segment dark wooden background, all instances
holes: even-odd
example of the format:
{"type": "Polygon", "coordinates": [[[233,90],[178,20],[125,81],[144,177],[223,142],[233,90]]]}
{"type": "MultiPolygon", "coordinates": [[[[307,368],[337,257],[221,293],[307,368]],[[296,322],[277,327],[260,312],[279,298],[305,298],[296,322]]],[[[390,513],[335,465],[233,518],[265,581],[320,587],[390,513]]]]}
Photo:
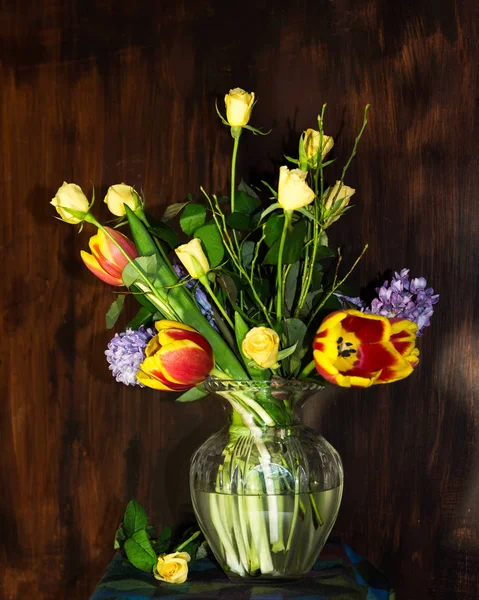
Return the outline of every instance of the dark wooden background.
{"type": "Polygon", "coordinates": [[[478,122],[474,104],[477,81],[477,3],[470,0],[355,0],[237,3],[195,0],[156,2],[125,0],[2,0],[0,13],[1,193],[2,271],[0,437],[0,570],[3,599],[86,600],[111,557],[114,532],[128,500],[134,495],[146,506],[155,524],[179,524],[191,513],[187,484],[188,456],[222,422],[224,417],[214,400],[179,406],[167,395],[120,386],[110,376],[102,353],[111,335],[104,327],[104,313],[114,295],[84,268],[78,255],[92,233],[56,221],[48,203],[63,180],[80,184],[89,194],[91,180],[98,194],[97,216],[108,217],[101,202],[108,185],[125,181],[144,190],[150,211],[158,217],[169,202],[182,201],[189,191],[198,197],[200,185],[219,193],[228,191],[229,135],[215,115],[214,100],[236,85],[257,93],[253,124],[274,131],[266,138],[243,137],[239,170],[249,182],[273,175],[284,151],[304,128],[312,126],[323,102],[328,104],[326,131],[336,137],[335,155],[344,162],[361,123],[364,104],[371,103],[370,122],[347,182],[358,190],[352,211],[332,230],[335,243],[347,243],[346,260],[352,260],[366,241],[371,247],[352,281],[364,284],[390,268],[410,267],[413,276],[425,275],[442,297],[431,327],[421,341],[422,363],[410,380],[365,391],[332,389],[309,403],[306,418],[341,451],[346,473],[345,497],[334,533],[389,574],[403,600],[479,598],[479,468],[477,385],[478,321],[474,284],[477,271],[478,122]]]}

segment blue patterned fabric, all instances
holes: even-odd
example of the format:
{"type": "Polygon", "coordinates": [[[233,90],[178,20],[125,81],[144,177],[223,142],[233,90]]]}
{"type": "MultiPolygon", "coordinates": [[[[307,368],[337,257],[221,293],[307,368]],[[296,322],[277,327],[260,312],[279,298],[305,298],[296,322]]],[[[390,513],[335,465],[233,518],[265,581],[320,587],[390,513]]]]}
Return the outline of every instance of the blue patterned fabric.
{"type": "Polygon", "coordinates": [[[230,582],[216,564],[206,558],[196,562],[190,567],[188,579],[185,583],[180,585],[168,584],[155,580],[153,576],[139,571],[126,561],[120,552],[115,555],[104,576],[89,600],[143,600],[151,598],[161,598],[165,600],[213,600],[217,598],[223,600],[300,600],[395,600],[395,595],[386,576],[344,544],[327,543],[310,573],[301,580],[290,582],[275,582],[247,584],[230,582]]]}

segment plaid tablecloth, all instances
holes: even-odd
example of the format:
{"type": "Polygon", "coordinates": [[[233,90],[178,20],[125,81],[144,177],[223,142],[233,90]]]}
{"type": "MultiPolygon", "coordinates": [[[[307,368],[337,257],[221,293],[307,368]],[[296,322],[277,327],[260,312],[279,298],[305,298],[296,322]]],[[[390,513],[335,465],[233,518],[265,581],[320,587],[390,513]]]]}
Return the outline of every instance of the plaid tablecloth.
{"type": "Polygon", "coordinates": [[[126,562],[121,554],[116,554],[90,600],[142,600],[150,598],[162,598],[166,600],[222,599],[243,600],[282,600],[286,599],[323,600],[334,598],[336,600],[395,600],[395,596],[388,580],[382,573],[344,544],[327,543],[309,576],[297,581],[286,583],[256,583],[252,585],[231,583],[215,563],[206,558],[196,562],[190,569],[187,582],[179,585],[168,584],[156,581],[154,577],[139,571],[126,562]]]}

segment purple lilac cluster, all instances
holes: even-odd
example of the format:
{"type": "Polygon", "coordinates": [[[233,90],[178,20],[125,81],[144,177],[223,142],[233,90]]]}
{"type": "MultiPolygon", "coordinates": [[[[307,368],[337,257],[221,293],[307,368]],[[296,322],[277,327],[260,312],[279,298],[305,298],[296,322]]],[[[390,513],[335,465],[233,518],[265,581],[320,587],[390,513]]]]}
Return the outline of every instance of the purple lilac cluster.
{"type": "Polygon", "coordinates": [[[149,341],[154,337],[155,333],[151,328],[147,328],[141,325],[137,331],[127,328],[125,332],[116,335],[111,339],[105,352],[106,357],[109,364],[109,368],[117,381],[128,385],[145,387],[137,381],[136,375],[139,370],[141,364],[145,358],[145,350],[149,341]]]}
{"type": "MultiPolygon", "coordinates": [[[[194,294],[197,302],[202,313],[206,318],[210,324],[215,330],[219,331],[214,319],[212,307],[209,301],[203,286],[195,279],[189,279],[185,284],[188,289],[194,288],[194,294]]],[[[182,265],[175,263],[173,267],[178,276],[182,279],[188,276],[182,265]]]]}
{"type": "Polygon", "coordinates": [[[381,315],[390,318],[405,318],[418,324],[417,336],[422,335],[424,328],[430,325],[430,319],[434,312],[433,305],[439,301],[439,294],[434,294],[433,288],[427,288],[427,280],[423,277],[409,279],[409,269],[402,269],[400,273],[395,272],[395,276],[391,280],[391,282],[385,281],[382,287],[375,289],[379,297],[372,300],[370,307],[364,309],[364,312],[381,315]]]}

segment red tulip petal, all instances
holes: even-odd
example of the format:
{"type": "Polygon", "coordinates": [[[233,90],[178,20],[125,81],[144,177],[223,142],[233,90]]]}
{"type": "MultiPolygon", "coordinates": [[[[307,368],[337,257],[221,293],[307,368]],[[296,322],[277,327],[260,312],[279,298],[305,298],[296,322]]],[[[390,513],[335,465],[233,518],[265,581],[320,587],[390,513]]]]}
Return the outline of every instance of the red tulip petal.
{"type": "Polygon", "coordinates": [[[171,380],[183,384],[195,385],[203,381],[214,367],[214,362],[211,356],[194,343],[187,340],[172,342],[166,346],[162,347],[157,356],[161,362],[162,367],[161,372],[171,380]]]}
{"type": "Polygon", "coordinates": [[[123,286],[122,278],[115,277],[103,270],[100,265],[96,258],[92,255],[84,251],[81,251],[81,257],[85,265],[93,274],[106,283],[115,286],[123,286]]]}
{"type": "Polygon", "coordinates": [[[367,315],[358,311],[351,310],[341,322],[341,326],[346,332],[354,334],[360,342],[373,343],[388,340],[390,327],[388,320],[382,317],[378,317],[375,315],[367,315]]]}
{"type": "Polygon", "coordinates": [[[357,348],[358,364],[359,368],[372,374],[382,369],[396,365],[400,362],[400,357],[392,345],[375,343],[376,344],[362,344],[357,348]]]}

